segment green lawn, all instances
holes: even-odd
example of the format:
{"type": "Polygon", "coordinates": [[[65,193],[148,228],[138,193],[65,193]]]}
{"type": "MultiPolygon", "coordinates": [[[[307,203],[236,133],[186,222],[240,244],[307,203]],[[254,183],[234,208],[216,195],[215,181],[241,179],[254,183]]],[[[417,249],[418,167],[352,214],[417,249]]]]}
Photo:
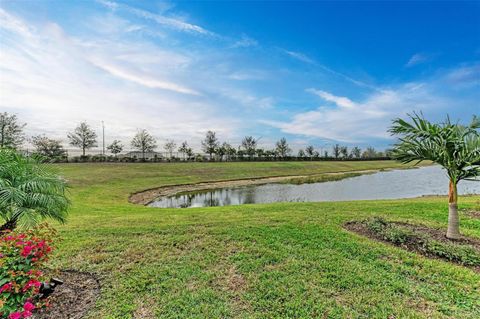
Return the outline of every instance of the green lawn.
{"type": "MultiPolygon", "coordinates": [[[[127,200],[129,193],[156,186],[205,181],[267,176],[315,174],[329,172],[387,168],[400,165],[389,161],[377,162],[322,162],[143,164],[66,164],[56,166],[71,183],[70,195],[73,204],[67,224],[58,227],[63,239],[51,264],[58,267],[94,272],[102,279],[102,295],[89,318],[360,318],[480,318],[480,274],[469,269],[438,260],[429,259],[349,233],[340,226],[346,221],[376,215],[438,227],[446,227],[447,215],[446,198],[423,198],[408,200],[371,201],[324,203],[287,203],[192,209],[158,209],[129,204],[127,200]]],[[[462,215],[462,232],[480,238],[480,221],[462,215]]],[[[460,198],[460,208],[478,206],[479,197],[460,198]]]]}

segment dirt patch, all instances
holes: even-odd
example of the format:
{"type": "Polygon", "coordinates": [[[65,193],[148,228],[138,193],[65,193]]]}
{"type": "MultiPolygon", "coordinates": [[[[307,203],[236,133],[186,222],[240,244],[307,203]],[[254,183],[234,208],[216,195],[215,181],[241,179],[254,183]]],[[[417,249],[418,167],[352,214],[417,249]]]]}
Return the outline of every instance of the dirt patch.
{"type": "Polygon", "coordinates": [[[237,273],[236,269],[233,265],[229,270],[227,276],[227,281],[228,289],[235,292],[242,291],[246,288],[246,281],[244,277],[241,274],[237,273]]]}
{"type": "Polygon", "coordinates": [[[134,319],[151,319],[155,318],[155,314],[153,310],[153,302],[151,301],[140,300],[136,302],[137,308],[134,313],[133,316],[134,319]]]}
{"type": "MultiPolygon", "coordinates": [[[[358,171],[352,171],[328,173],[309,175],[296,175],[284,176],[266,177],[246,179],[220,181],[200,182],[200,183],[177,185],[170,185],[149,189],[131,194],[128,201],[135,204],[147,205],[161,197],[167,197],[176,195],[182,193],[217,189],[222,188],[228,188],[255,185],[259,185],[286,182],[293,180],[315,178],[319,178],[319,176],[325,176],[325,181],[329,181],[327,177],[345,175],[352,176],[352,174],[368,174],[377,172],[381,170],[362,170],[358,171]]],[[[381,171],[385,171],[388,169],[384,169],[381,171]]]]}
{"type": "Polygon", "coordinates": [[[480,211],[472,210],[467,210],[465,211],[464,211],[467,216],[477,219],[480,219],[480,211]]]}
{"type": "Polygon", "coordinates": [[[56,288],[54,292],[50,297],[51,305],[49,308],[36,313],[34,317],[36,319],[79,319],[84,317],[95,305],[96,300],[100,293],[100,287],[98,279],[90,273],[68,270],[66,271],[62,271],[55,276],[62,280],[64,283],[56,288]]]}
{"type": "Polygon", "coordinates": [[[463,236],[457,240],[448,239],[445,235],[445,230],[427,227],[422,225],[416,225],[400,222],[388,222],[388,224],[394,227],[398,226],[411,232],[413,235],[408,237],[400,243],[387,240],[382,234],[373,231],[366,225],[365,221],[353,221],[344,224],[344,228],[348,230],[372,239],[380,241],[418,253],[430,258],[440,259],[452,262],[472,268],[476,271],[480,273],[480,265],[476,264],[472,265],[466,265],[460,260],[456,260],[442,251],[435,251],[428,247],[428,241],[433,242],[438,242],[449,245],[458,245],[459,250],[469,246],[478,255],[480,255],[480,240],[463,236]]]}

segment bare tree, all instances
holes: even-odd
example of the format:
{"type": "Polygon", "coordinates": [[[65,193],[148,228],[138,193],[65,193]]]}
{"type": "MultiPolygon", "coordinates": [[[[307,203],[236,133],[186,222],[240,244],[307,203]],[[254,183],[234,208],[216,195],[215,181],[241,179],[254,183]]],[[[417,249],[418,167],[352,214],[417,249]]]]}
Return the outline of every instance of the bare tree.
{"type": "Polygon", "coordinates": [[[291,153],[291,149],[290,149],[288,144],[286,138],[282,137],[279,141],[276,142],[276,146],[275,151],[278,156],[282,158],[286,157],[287,156],[291,153]]]}
{"type": "Polygon", "coordinates": [[[187,141],[184,141],[179,148],[178,151],[183,154],[184,158],[184,160],[186,160],[186,156],[191,157],[192,153],[193,155],[193,150],[189,147],[187,141]]]}
{"type": "Polygon", "coordinates": [[[346,146],[341,146],[340,148],[340,152],[343,158],[347,158],[348,156],[348,147],[346,146]]]}
{"type": "Polygon", "coordinates": [[[340,156],[340,152],[341,148],[339,144],[335,144],[333,147],[333,155],[336,159],[340,156]]]}
{"type": "Polygon", "coordinates": [[[257,142],[253,136],[245,136],[241,143],[241,145],[247,155],[251,158],[255,155],[256,145],[257,147],[257,142]]]}
{"type": "Polygon", "coordinates": [[[148,133],[149,132],[144,129],[140,130],[139,130],[132,140],[131,142],[131,146],[136,149],[140,151],[142,154],[142,159],[145,160],[145,153],[148,152],[153,152],[153,150],[157,147],[155,138],[148,133]]]}
{"type": "Polygon", "coordinates": [[[25,138],[23,131],[26,124],[20,124],[15,114],[10,115],[9,113],[5,112],[0,113],[0,148],[12,148],[14,149],[18,147],[24,142],[25,138]]]}
{"type": "Polygon", "coordinates": [[[173,152],[176,147],[176,143],[172,140],[167,140],[167,142],[164,146],[164,149],[169,153],[169,157],[172,158],[173,156],[173,152]]]}
{"type": "Polygon", "coordinates": [[[107,146],[107,148],[116,158],[117,156],[117,154],[121,153],[124,147],[119,140],[114,140],[111,144],[107,146]]]}
{"type": "Polygon", "coordinates": [[[81,122],[75,129],[74,131],[67,134],[68,139],[70,140],[70,145],[78,147],[82,150],[82,155],[85,156],[85,150],[97,146],[97,134],[90,127],[86,122],[81,122]]]}
{"type": "Polygon", "coordinates": [[[310,145],[306,147],[305,151],[306,155],[312,159],[314,155],[314,153],[315,151],[313,146],[311,145],[310,145]]]}
{"type": "Polygon", "coordinates": [[[222,144],[222,148],[225,150],[225,154],[227,158],[227,160],[231,160],[232,157],[236,155],[236,149],[232,147],[229,143],[225,142],[222,144]]]}
{"type": "Polygon", "coordinates": [[[355,158],[360,158],[361,156],[361,149],[358,147],[356,146],[352,148],[351,152],[351,156],[355,158]]]}
{"type": "Polygon", "coordinates": [[[44,135],[32,136],[31,141],[34,146],[36,150],[36,154],[37,154],[43,157],[51,160],[64,158],[66,156],[66,152],[59,140],[51,139],[44,135]]]}
{"type": "Polygon", "coordinates": [[[218,138],[217,140],[216,133],[213,131],[208,131],[205,138],[202,142],[202,149],[205,153],[209,154],[210,159],[212,159],[212,153],[213,155],[216,151],[219,145],[218,138]]]}
{"type": "Polygon", "coordinates": [[[306,154],[304,150],[302,149],[301,148],[298,152],[297,156],[298,158],[302,158],[302,159],[306,157],[306,154]]]}
{"type": "Polygon", "coordinates": [[[377,152],[376,152],[375,148],[371,147],[367,147],[367,149],[363,152],[362,157],[365,158],[373,158],[377,156],[377,152]]]}

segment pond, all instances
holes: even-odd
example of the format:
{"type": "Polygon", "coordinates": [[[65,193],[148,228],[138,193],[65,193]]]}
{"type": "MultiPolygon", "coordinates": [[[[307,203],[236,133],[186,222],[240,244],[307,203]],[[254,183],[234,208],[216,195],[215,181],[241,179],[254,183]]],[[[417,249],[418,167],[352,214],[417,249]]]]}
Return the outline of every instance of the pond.
{"type": "MultiPolygon", "coordinates": [[[[226,188],[185,193],[159,199],[149,204],[148,206],[166,208],[177,208],[223,206],[259,203],[290,202],[309,202],[365,200],[411,198],[426,195],[445,195],[448,191],[448,179],[444,170],[438,166],[428,166],[421,168],[380,172],[373,174],[349,178],[337,181],[296,185],[292,184],[275,184],[255,185],[232,188],[226,188]]],[[[458,186],[459,194],[480,194],[480,182],[472,181],[461,181],[458,186]]]]}

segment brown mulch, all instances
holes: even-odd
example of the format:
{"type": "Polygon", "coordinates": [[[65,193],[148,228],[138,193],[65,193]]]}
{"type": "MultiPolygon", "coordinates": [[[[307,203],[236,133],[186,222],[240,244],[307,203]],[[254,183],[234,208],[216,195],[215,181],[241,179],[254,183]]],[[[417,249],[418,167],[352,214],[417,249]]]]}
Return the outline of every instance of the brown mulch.
{"type": "MultiPolygon", "coordinates": [[[[427,252],[421,247],[421,243],[416,242],[414,238],[401,245],[396,244],[386,240],[378,234],[373,232],[363,223],[359,221],[352,221],[344,224],[344,228],[350,231],[372,239],[386,243],[417,253],[419,253],[426,257],[445,260],[451,262],[455,262],[427,252]]],[[[465,245],[469,245],[471,246],[480,253],[480,239],[462,236],[461,238],[456,240],[448,239],[445,234],[446,230],[427,227],[422,225],[417,225],[401,222],[388,222],[391,224],[406,227],[415,233],[428,235],[431,239],[446,243],[465,245]]],[[[468,267],[473,268],[475,271],[480,272],[480,266],[468,267]]]]}
{"type": "Polygon", "coordinates": [[[42,311],[35,313],[34,319],[79,319],[84,317],[90,309],[94,307],[97,299],[100,293],[100,285],[98,280],[94,275],[89,273],[70,270],[65,270],[54,276],[65,282],[58,286],[50,297],[51,306],[47,309],[43,309],[42,311]]]}

